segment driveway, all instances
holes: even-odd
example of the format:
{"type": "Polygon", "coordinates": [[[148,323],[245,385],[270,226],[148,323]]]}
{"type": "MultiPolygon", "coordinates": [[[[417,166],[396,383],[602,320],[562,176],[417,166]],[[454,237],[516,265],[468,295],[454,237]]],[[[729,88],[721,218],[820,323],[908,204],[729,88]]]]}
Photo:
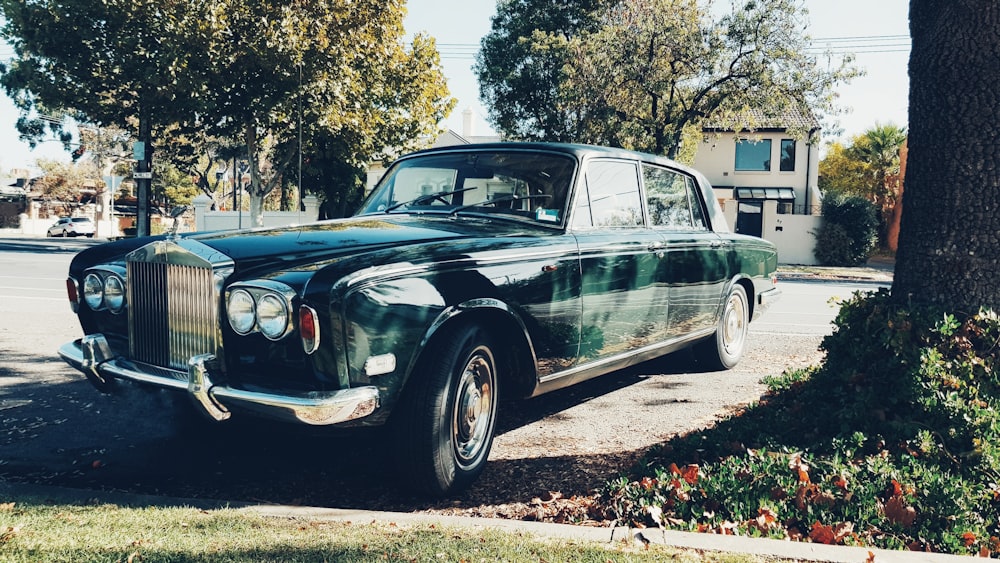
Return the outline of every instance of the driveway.
{"type": "Polygon", "coordinates": [[[57,346],[81,334],[64,296],[63,277],[74,249],[56,244],[37,253],[29,246],[0,247],[0,349],[0,480],[192,497],[381,510],[455,512],[474,515],[521,517],[533,497],[586,495],[623,471],[646,449],[674,435],[701,428],[762,394],[761,377],[819,362],[818,346],[837,310],[829,296],[845,297],[865,285],[782,282],[784,297],[769,314],[751,325],[748,354],[734,371],[702,372],[687,353],[678,353],[531,400],[502,405],[498,434],[486,471],[474,488],[457,498],[442,502],[410,497],[398,485],[405,477],[394,472],[384,436],[376,431],[349,434],[250,421],[211,426],[184,422],[170,396],[127,387],[120,395],[101,395],[56,356],[57,346]]]}

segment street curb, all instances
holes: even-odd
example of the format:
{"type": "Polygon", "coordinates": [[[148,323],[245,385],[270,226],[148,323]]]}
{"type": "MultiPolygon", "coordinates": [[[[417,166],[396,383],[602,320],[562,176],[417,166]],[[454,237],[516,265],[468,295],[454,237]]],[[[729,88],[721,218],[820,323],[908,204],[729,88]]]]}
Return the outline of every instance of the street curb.
{"type": "Polygon", "coordinates": [[[11,483],[0,480],[0,502],[16,502],[20,498],[32,497],[63,504],[112,504],[131,507],[189,507],[207,510],[218,509],[233,509],[266,517],[331,521],[363,525],[375,522],[415,526],[433,525],[454,528],[499,530],[538,537],[608,544],[612,542],[628,540],[700,551],[738,553],[766,557],[777,557],[800,561],[839,563],[955,563],[969,560],[968,556],[827,545],[811,543],[653,529],[612,528],[418,513],[404,513],[298,506],[259,504],[75,489],[42,485],[11,483]]]}

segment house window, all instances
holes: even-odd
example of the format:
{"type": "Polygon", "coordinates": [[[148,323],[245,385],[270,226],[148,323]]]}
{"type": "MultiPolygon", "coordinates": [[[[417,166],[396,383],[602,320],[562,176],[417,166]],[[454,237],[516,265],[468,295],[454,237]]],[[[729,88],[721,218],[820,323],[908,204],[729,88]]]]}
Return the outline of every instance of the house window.
{"type": "Polygon", "coordinates": [[[740,140],[736,142],[735,163],[735,170],[740,171],[771,171],[771,140],[766,139],[756,141],[740,140]]]}
{"type": "Polygon", "coordinates": [[[782,172],[793,172],[795,169],[795,163],[796,141],[792,139],[781,139],[780,165],[779,170],[782,172]]]}

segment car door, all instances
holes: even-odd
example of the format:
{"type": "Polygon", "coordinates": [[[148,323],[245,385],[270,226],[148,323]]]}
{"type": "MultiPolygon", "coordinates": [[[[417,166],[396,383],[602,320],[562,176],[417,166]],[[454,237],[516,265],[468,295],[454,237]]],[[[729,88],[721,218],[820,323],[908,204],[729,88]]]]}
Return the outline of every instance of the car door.
{"type": "Polygon", "coordinates": [[[728,279],[728,241],[709,229],[704,205],[699,196],[695,178],[681,171],[646,163],[642,163],[642,174],[647,203],[647,210],[651,227],[665,238],[666,258],[660,261],[660,276],[668,287],[668,306],[669,330],[672,337],[697,334],[714,329],[717,323],[719,308],[728,279]]]}
{"type": "Polygon", "coordinates": [[[641,201],[638,163],[634,161],[602,158],[590,160],[587,164],[573,223],[579,246],[582,278],[581,362],[585,362],[617,356],[661,341],[668,326],[665,287],[660,279],[664,242],[662,234],[647,227],[641,201]]]}

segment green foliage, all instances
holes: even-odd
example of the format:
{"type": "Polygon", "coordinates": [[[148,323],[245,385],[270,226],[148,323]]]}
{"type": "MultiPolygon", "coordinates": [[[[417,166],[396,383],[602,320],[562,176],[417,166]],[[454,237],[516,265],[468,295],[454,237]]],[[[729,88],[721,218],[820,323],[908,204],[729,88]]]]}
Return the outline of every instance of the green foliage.
{"type": "Polygon", "coordinates": [[[173,166],[165,164],[160,164],[154,167],[154,176],[152,187],[154,198],[165,202],[170,206],[190,206],[193,200],[199,193],[198,188],[189,175],[173,166]]]}
{"type": "Polygon", "coordinates": [[[819,163],[819,177],[818,186],[824,195],[836,194],[843,196],[866,196],[870,187],[869,182],[870,173],[868,164],[857,159],[849,149],[861,137],[856,137],[852,140],[852,144],[844,145],[838,142],[833,142],[828,145],[825,156],[819,163]]]}
{"type": "Polygon", "coordinates": [[[730,13],[713,22],[707,7],[694,0],[627,0],[623,2],[582,1],[557,3],[521,0],[501,3],[490,33],[486,36],[476,65],[483,97],[490,108],[490,120],[497,129],[511,138],[586,142],[618,146],[671,156],[680,155],[685,129],[711,121],[712,125],[742,131],[761,126],[763,122],[793,114],[830,113],[833,87],[857,74],[849,59],[831,68],[808,54],[808,38],[803,34],[805,14],[799,3],[789,0],[737,2],[730,13]]]}
{"type": "Polygon", "coordinates": [[[1000,317],[988,310],[965,318],[930,310],[901,309],[884,290],[871,294],[857,294],[842,306],[834,333],[822,341],[828,358],[822,366],[770,379],[771,391],[760,403],[710,429],[678,438],[649,453],[632,477],[610,481],[605,490],[606,500],[622,521],[691,530],[786,538],[816,542],[976,554],[1000,554],[1000,363],[1000,317]]]}
{"type": "Polygon", "coordinates": [[[815,255],[822,265],[835,266],[856,266],[865,263],[875,249],[877,241],[879,222],[877,210],[873,204],[864,198],[853,196],[844,197],[835,195],[829,195],[823,199],[822,208],[823,221],[816,234],[815,255]]]}
{"type": "Polygon", "coordinates": [[[79,200],[81,191],[86,186],[96,186],[103,185],[103,182],[92,167],[74,163],[68,163],[45,159],[41,159],[37,162],[42,174],[32,185],[32,192],[41,196],[43,200],[71,203],[79,200]]]}
{"type": "Polygon", "coordinates": [[[240,159],[250,164],[251,217],[257,222],[265,195],[298,174],[291,167],[303,157],[304,179],[308,174],[314,191],[342,190],[356,200],[359,182],[337,182],[330,169],[361,169],[372,161],[420,146],[435,134],[453,106],[434,41],[420,34],[404,46],[403,0],[323,0],[311,2],[224,0],[209,3],[184,0],[105,1],[71,0],[54,4],[0,0],[4,21],[0,33],[15,49],[14,61],[0,68],[0,83],[22,110],[21,134],[36,140],[49,133],[50,113],[56,116],[55,132],[63,134],[60,121],[65,115],[79,122],[118,126],[133,131],[144,123],[152,127],[155,142],[146,151],[166,147],[162,155],[199,180],[203,192],[213,191],[213,168],[227,156],[224,149],[241,148],[240,159]],[[335,160],[334,167],[319,163],[335,160]]]}
{"type": "Polygon", "coordinates": [[[862,134],[853,138],[847,147],[835,142],[830,145],[826,155],[819,163],[819,186],[825,195],[850,196],[862,197],[873,203],[881,215],[883,224],[887,222],[889,214],[898,201],[900,185],[900,149],[906,141],[906,129],[892,124],[877,124],[862,134]]]}
{"type": "Polygon", "coordinates": [[[491,31],[483,38],[474,68],[477,73],[481,98],[488,109],[490,122],[508,138],[522,140],[571,141],[582,139],[587,119],[597,117],[588,112],[585,105],[567,95],[562,86],[574,55],[568,48],[568,42],[582,33],[598,29],[598,18],[603,6],[610,4],[607,0],[571,0],[564,2],[552,2],[548,0],[506,0],[497,3],[497,11],[492,21],[491,31]]]}
{"type": "Polygon", "coordinates": [[[0,35],[14,48],[15,58],[0,69],[0,82],[22,112],[19,128],[23,137],[38,140],[45,132],[44,124],[52,113],[58,119],[51,127],[62,133],[62,117],[72,117],[81,122],[134,129],[136,120],[142,112],[158,126],[186,119],[201,108],[207,88],[204,60],[208,52],[200,29],[207,18],[206,3],[151,0],[108,1],[70,0],[56,4],[3,0],[0,4],[4,19],[0,35]]]}

